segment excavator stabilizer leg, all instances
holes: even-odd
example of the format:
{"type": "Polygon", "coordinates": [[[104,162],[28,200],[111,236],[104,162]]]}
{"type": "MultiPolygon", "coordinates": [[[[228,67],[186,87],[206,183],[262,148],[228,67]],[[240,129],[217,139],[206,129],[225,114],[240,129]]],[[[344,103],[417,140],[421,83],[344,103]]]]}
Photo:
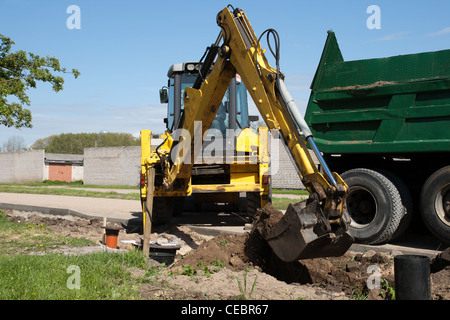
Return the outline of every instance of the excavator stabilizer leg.
{"type": "Polygon", "coordinates": [[[286,262],[291,262],[297,260],[321,257],[340,256],[344,254],[355,240],[346,231],[345,227],[336,227],[331,231],[324,231],[322,225],[324,217],[317,200],[300,202],[294,205],[290,204],[286,212],[276,224],[271,225],[269,216],[275,211],[270,203],[265,207],[255,223],[255,227],[259,232],[264,240],[268,243],[276,255],[282,260],[286,262]]]}

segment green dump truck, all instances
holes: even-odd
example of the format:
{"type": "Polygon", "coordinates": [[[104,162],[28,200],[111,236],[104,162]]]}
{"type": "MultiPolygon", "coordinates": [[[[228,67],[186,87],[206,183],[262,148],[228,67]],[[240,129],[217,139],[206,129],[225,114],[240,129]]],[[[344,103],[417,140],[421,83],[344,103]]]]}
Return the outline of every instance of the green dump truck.
{"type": "Polygon", "coordinates": [[[396,56],[386,58],[349,61],[344,61],[334,33],[329,31],[319,65],[311,85],[311,94],[305,116],[306,121],[310,127],[316,142],[331,170],[338,172],[349,186],[345,206],[352,219],[350,231],[358,242],[376,244],[390,241],[400,236],[408,226],[414,214],[421,218],[429,230],[444,243],[450,243],[450,50],[396,56]]]}

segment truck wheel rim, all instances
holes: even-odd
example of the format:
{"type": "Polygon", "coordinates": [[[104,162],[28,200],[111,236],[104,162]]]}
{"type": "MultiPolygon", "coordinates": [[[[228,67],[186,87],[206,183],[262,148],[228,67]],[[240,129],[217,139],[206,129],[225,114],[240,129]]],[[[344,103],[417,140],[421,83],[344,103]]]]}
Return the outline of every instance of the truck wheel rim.
{"type": "Polygon", "coordinates": [[[435,200],[435,211],[438,217],[445,225],[450,226],[450,184],[449,184],[445,186],[437,193],[435,200]]]}
{"type": "Polygon", "coordinates": [[[347,211],[351,218],[351,222],[350,227],[360,229],[367,227],[375,218],[377,213],[377,203],[375,198],[371,192],[367,189],[358,185],[357,187],[350,187],[346,199],[346,203],[347,211]]]}

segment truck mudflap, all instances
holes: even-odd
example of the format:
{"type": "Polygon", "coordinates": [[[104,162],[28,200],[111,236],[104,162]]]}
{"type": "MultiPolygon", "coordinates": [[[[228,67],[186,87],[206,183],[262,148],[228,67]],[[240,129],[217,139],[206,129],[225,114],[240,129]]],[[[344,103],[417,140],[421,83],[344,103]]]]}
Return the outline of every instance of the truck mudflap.
{"type": "Polygon", "coordinates": [[[353,237],[347,232],[347,226],[350,220],[346,221],[345,217],[341,217],[341,223],[330,228],[323,228],[325,219],[317,200],[300,202],[294,205],[291,203],[283,216],[281,211],[276,210],[269,204],[262,210],[253,225],[256,229],[280,259],[286,262],[291,262],[297,260],[322,257],[341,256],[347,251],[354,241],[353,237]]]}

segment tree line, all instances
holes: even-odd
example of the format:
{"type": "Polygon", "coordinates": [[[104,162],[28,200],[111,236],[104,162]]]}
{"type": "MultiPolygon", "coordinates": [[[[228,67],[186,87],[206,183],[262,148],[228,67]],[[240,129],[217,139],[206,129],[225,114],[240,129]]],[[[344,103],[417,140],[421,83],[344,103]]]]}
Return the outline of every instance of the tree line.
{"type": "MultiPolygon", "coordinates": [[[[44,149],[46,153],[80,154],[84,154],[84,148],[101,147],[135,146],[140,146],[140,138],[137,138],[128,133],[108,133],[65,133],[57,135],[52,135],[48,137],[36,140],[30,147],[31,150],[44,149]]],[[[26,148],[22,137],[12,136],[7,142],[3,144],[3,152],[12,152],[26,150],[26,148]]]]}
{"type": "Polygon", "coordinates": [[[71,133],[56,135],[41,139],[39,139],[30,147],[33,149],[43,149],[48,153],[82,154],[84,153],[84,148],[101,147],[135,146],[140,146],[140,138],[136,138],[128,133],[111,133],[79,133],[75,134],[71,133]]]}

